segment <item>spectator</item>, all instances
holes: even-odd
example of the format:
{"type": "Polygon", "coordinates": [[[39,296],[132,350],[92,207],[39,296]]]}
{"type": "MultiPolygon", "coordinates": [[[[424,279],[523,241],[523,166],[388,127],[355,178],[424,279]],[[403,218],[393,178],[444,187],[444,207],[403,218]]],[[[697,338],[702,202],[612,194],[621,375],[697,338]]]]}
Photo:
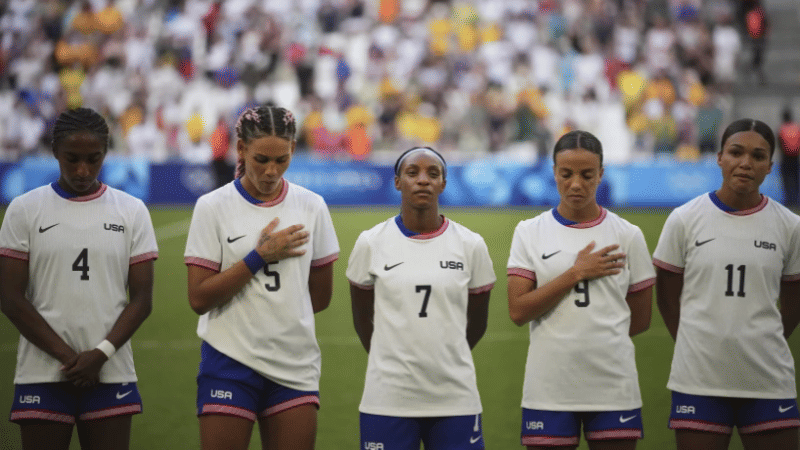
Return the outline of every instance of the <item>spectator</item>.
{"type": "Polygon", "coordinates": [[[779,148],[783,151],[783,159],[781,163],[781,170],[784,192],[784,205],[788,207],[794,207],[798,206],[798,192],[799,188],[798,171],[798,156],[800,153],[800,124],[793,120],[791,108],[787,106],[783,112],[783,122],[778,133],[779,148]]]}

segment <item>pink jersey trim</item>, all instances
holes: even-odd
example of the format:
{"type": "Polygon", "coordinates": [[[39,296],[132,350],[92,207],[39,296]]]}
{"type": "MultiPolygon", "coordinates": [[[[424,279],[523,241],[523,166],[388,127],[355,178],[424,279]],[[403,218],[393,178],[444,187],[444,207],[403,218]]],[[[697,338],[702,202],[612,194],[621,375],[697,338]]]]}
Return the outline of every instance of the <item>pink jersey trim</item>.
{"type": "Polygon", "coordinates": [[[520,268],[507,268],[507,276],[517,276],[531,280],[535,282],[536,280],[536,276],[535,272],[526,269],[520,268]]]}
{"type": "Polygon", "coordinates": [[[74,416],[54,412],[39,410],[20,410],[11,412],[10,419],[11,422],[30,419],[43,420],[70,424],[74,424],[75,420],[74,416]]]}
{"type": "Polygon", "coordinates": [[[319,408],[320,403],[318,395],[306,395],[286,401],[265,409],[259,416],[262,417],[266,417],[277,414],[295,407],[301,406],[307,404],[312,404],[319,408]]]}
{"type": "Polygon", "coordinates": [[[0,248],[0,256],[2,256],[20,260],[25,261],[29,261],[29,253],[25,252],[18,251],[6,248],[0,248]]]}
{"type": "Polygon", "coordinates": [[[732,434],[733,428],[728,426],[696,420],[676,419],[671,419],[669,422],[669,429],[685,429],[711,432],[721,434],[732,434]]]}
{"type": "Polygon", "coordinates": [[[139,255],[132,257],[130,261],[129,265],[133,265],[150,260],[154,260],[158,258],[158,251],[154,252],[149,252],[139,255]]]}
{"type": "Polygon", "coordinates": [[[338,260],[339,254],[338,252],[316,260],[311,260],[311,267],[314,268],[322,267],[330,264],[337,260],[338,260]]]}
{"type": "Polygon", "coordinates": [[[792,418],[788,419],[783,419],[770,421],[751,425],[743,427],[740,427],[739,432],[743,434],[748,434],[771,430],[794,428],[800,427],[800,419],[796,418],[792,418]]]}
{"type": "Polygon", "coordinates": [[[767,206],[769,198],[766,196],[762,195],[761,202],[756,206],[752,208],[746,210],[732,211],[727,211],[725,212],[732,215],[743,216],[750,215],[758,212],[762,210],[767,206]]]}
{"type": "Polygon", "coordinates": [[[84,202],[93,200],[101,196],[107,190],[107,185],[101,183],[100,188],[94,193],[89,195],[83,196],[72,197],[68,199],[69,201],[80,202],[84,202]]]}
{"type": "Polygon", "coordinates": [[[282,202],[286,198],[288,191],[288,184],[284,178],[281,178],[282,185],[281,190],[279,194],[275,199],[257,204],[256,206],[263,207],[269,207],[274,206],[282,202]]]}
{"type": "Polygon", "coordinates": [[[138,414],[142,412],[142,408],[141,404],[135,403],[136,404],[131,404],[112,407],[96,411],[86,413],[79,416],[79,420],[95,420],[118,416],[127,415],[138,414]]]}
{"type": "Polygon", "coordinates": [[[660,268],[671,272],[680,274],[684,273],[684,268],[678,267],[662,261],[657,259],[653,258],[653,265],[660,268]]]}
{"type": "Polygon", "coordinates": [[[443,222],[441,226],[436,230],[430,233],[420,234],[415,235],[410,237],[411,239],[424,240],[431,239],[437,237],[441,235],[445,232],[449,225],[449,221],[446,217],[442,216],[443,218],[443,222]]]}
{"type": "Polygon", "coordinates": [[[557,446],[578,445],[580,439],[576,436],[570,437],[542,436],[522,436],[521,443],[524,446],[557,446]]]}
{"type": "Polygon", "coordinates": [[[600,206],[601,211],[599,216],[595,219],[587,222],[577,223],[572,225],[568,225],[568,227],[573,228],[579,229],[590,228],[599,225],[604,220],[607,215],[607,210],[601,207],[600,206]]]}
{"type": "Polygon", "coordinates": [[[648,288],[654,285],[656,281],[655,277],[639,282],[629,286],[628,293],[634,293],[648,288]]]}
{"type": "MultiPolygon", "coordinates": [[[[796,274],[788,275],[784,275],[781,279],[781,281],[789,281],[787,282],[795,281],[799,281],[800,279],[800,273],[796,274]]],[[[2,254],[1,251],[0,254],[2,254]]]]}
{"type": "Polygon", "coordinates": [[[599,440],[622,439],[641,439],[643,436],[643,432],[638,429],[610,429],[612,430],[594,431],[586,432],[586,440],[599,440]]]}
{"type": "Polygon", "coordinates": [[[491,283],[486,285],[474,288],[472,288],[468,289],[468,293],[471,294],[479,294],[490,291],[492,289],[493,289],[495,283],[491,283]]]}
{"type": "Polygon", "coordinates": [[[229,405],[215,404],[204,404],[202,409],[199,415],[224,415],[238,417],[246,419],[255,422],[257,418],[256,414],[249,410],[229,405]]]}
{"type": "Polygon", "coordinates": [[[374,285],[368,285],[360,284],[348,279],[348,280],[351,285],[363,290],[374,290],[374,285]]]}
{"type": "Polygon", "coordinates": [[[220,263],[197,257],[185,257],[184,261],[187,266],[190,265],[198,266],[218,272],[219,272],[221,267],[221,263],[220,263]]]}

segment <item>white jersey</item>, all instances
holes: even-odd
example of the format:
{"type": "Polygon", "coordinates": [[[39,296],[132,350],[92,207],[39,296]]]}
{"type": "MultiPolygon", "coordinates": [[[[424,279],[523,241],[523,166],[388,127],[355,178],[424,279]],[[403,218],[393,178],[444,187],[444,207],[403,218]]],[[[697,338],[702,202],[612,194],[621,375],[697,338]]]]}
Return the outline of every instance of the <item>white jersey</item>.
{"type": "Polygon", "coordinates": [[[620,245],[617,251],[627,254],[625,266],[619,274],[580,282],[551,310],[530,322],[530,342],[526,366],[522,404],[523,408],[556,411],[605,411],[634,409],[642,406],[633,344],[629,335],[631,312],[625,298],[629,293],[644,289],[655,284],[655,274],[644,238],[639,228],[604,208],[600,216],[591,222],[575,223],[565,219],[553,209],[518,224],[513,237],[507,269],[508,274],[532,279],[538,287],[546,284],[572,267],[579,252],[592,241],[596,242],[595,250],[614,244],[620,245]]]}
{"type": "Polygon", "coordinates": [[[319,389],[321,358],[315,334],[315,322],[308,285],[310,269],[332,263],[338,258],[339,246],[328,209],[321,196],[284,179],[281,192],[277,198],[269,202],[261,202],[247,193],[238,179],[199,198],[193,213],[185,254],[185,263],[223,272],[240,261],[255,248],[262,230],[275,218],[279,218],[278,230],[300,223],[310,235],[308,243],[299,248],[307,250],[304,255],[266,264],[229,302],[214,308],[200,317],[197,330],[199,336],[217,350],[279,384],[296,390],[315,391],[319,389]]]}
{"type": "MultiPolygon", "coordinates": [[[[157,258],[158,250],[150,215],[142,201],[123,192],[104,185],[95,193],[87,196],[75,197],[66,192],[55,182],[35,189],[14,199],[7,209],[0,233],[0,255],[29,262],[29,278],[26,297],[57,334],[76,352],[90,350],[106,338],[128,301],[127,291],[129,266],[157,258]]],[[[60,369],[62,363],[21,336],[18,349],[15,384],[25,384],[67,381],[60,369]]],[[[104,364],[99,374],[101,383],[136,382],[131,346],[129,340],[104,364]]]]}
{"type": "Polygon", "coordinates": [[[683,274],[683,287],[680,297],[680,319],[668,386],[671,390],[694,395],[753,398],[782,399],[796,397],[794,362],[783,332],[782,320],[777,305],[782,280],[800,280],[800,217],[766,196],[758,207],[743,211],[732,211],[712,193],[698,197],[673,211],[666,221],[654,254],[654,264],[663,269],[683,274]]]}
{"type": "Polygon", "coordinates": [[[479,414],[482,410],[471,351],[466,338],[468,295],[491,290],[496,279],[486,245],[481,236],[445,218],[439,230],[429,234],[415,234],[404,227],[398,216],[361,233],[350,256],[346,275],[352,284],[363,289],[374,289],[374,330],[371,341],[365,385],[360,410],[364,413],[400,417],[429,417],[479,414]]]}

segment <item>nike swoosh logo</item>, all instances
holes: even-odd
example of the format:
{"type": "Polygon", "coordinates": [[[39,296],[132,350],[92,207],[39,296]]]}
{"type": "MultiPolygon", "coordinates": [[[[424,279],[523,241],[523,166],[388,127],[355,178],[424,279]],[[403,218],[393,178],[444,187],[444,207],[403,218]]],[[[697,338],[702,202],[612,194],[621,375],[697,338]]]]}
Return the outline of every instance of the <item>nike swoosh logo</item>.
{"type": "Polygon", "coordinates": [[[630,421],[637,417],[637,415],[635,415],[630,417],[626,417],[620,416],[619,419],[620,423],[625,423],[630,421]]]}
{"type": "Polygon", "coordinates": [[[545,260],[553,256],[558,253],[560,253],[560,249],[559,251],[557,251],[548,255],[542,254],[542,259],[545,260]]]}
{"type": "Polygon", "coordinates": [[[714,240],[716,239],[714,238],[712,238],[707,240],[700,242],[702,241],[696,241],[695,243],[697,247],[701,246],[705,244],[714,240]]]}
{"type": "Polygon", "coordinates": [[[791,405],[787,407],[785,407],[779,406],[779,412],[781,413],[785,413],[785,412],[790,410],[795,407],[793,406],[795,405],[791,405]]]}
{"type": "Polygon", "coordinates": [[[228,237],[227,240],[228,243],[232,243],[246,236],[247,235],[243,235],[235,238],[228,237]]]}
{"type": "Polygon", "coordinates": [[[60,224],[61,223],[56,223],[58,224],[55,224],[45,228],[43,228],[40,226],[38,231],[40,232],[38,233],[43,233],[56,226],[60,224]]]}
{"type": "Polygon", "coordinates": [[[404,263],[405,262],[401,262],[391,266],[385,265],[384,268],[385,271],[388,271],[404,263]]]}
{"type": "Polygon", "coordinates": [[[470,444],[474,444],[478,442],[481,438],[480,434],[479,436],[475,437],[470,437],[470,444]]]}
{"type": "Polygon", "coordinates": [[[125,397],[130,394],[131,394],[132,391],[128,391],[124,393],[117,392],[116,394],[116,398],[118,399],[121,399],[125,397]]]}

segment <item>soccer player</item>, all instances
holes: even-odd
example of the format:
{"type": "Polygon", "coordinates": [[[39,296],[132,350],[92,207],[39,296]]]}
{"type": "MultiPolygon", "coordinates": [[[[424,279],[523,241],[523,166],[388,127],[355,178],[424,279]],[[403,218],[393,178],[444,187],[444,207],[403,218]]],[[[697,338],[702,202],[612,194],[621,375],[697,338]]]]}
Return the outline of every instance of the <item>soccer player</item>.
{"type": "Polygon", "coordinates": [[[395,187],[401,194],[400,214],[361,233],[350,256],[346,274],[350,282],[354,326],[362,344],[369,354],[365,386],[360,407],[361,449],[379,449],[419,450],[421,441],[427,449],[484,449],[481,420],[482,410],[471,351],[484,334],[487,324],[490,291],[496,280],[488,250],[481,236],[439,214],[438,199],[445,187],[447,170],[445,162],[437,152],[427,147],[417,147],[404,152],[395,163],[395,187]]]}
{"type": "Polygon", "coordinates": [[[642,434],[641,399],[633,345],[631,337],[646,330],[650,323],[652,292],[655,276],[644,238],[639,228],[597,204],[596,192],[603,174],[601,142],[590,133],[578,130],[567,133],[559,139],[554,148],[554,173],[560,200],[557,207],[519,223],[514,233],[507,267],[509,314],[516,325],[530,324],[530,341],[524,379],[521,443],[530,450],[554,446],[574,449],[578,446],[582,424],[590,449],[634,449],[642,434]]]}
{"type": "Polygon", "coordinates": [[[283,178],[295,151],[296,120],[289,110],[272,106],[261,106],[244,110],[236,126],[239,163],[235,180],[201,197],[194,208],[184,259],[188,267],[188,294],[191,307],[200,316],[197,333],[203,339],[198,382],[197,412],[203,449],[247,449],[254,422],[258,421],[264,449],[314,449],[319,401],[320,352],[315,336],[314,313],[324,310],[331,303],[333,263],[338,257],[339,247],[328,209],[322,197],[283,178]]]}
{"type": "Polygon", "coordinates": [[[800,423],[796,399],[795,365],[786,340],[800,321],[800,218],[778,203],[758,192],[760,185],[771,170],[775,141],[773,131],[760,120],[742,119],[729,124],[723,134],[717,160],[722,173],[722,185],[718,190],[700,196],[673,211],[666,221],[654,254],[654,263],[657,267],[657,303],[667,328],[676,342],[668,386],[672,393],[672,407],[669,425],[675,431],[678,449],[726,450],[734,427],[738,428],[744,447],[749,450],[797,449],[800,423]]]}
{"type": "Polygon", "coordinates": [[[109,129],[104,119],[92,109],[80,108],[62,112],[53,129],[52,151],[59,164],[60,174],[58,181],[35,189],[14,199],[9,206],[0,229],[0,306],[21,334],[15,377],[15,391],[10,420],[20,425],[22,444],[25,449],[68,449],[76,423],[82,449],[128,449],[132,416],[142,411],[129,339],[149,314],[152,306],[153,262],[159,254],[149,213],[142,201],[97,181],[108,148],[109,129]]]}

